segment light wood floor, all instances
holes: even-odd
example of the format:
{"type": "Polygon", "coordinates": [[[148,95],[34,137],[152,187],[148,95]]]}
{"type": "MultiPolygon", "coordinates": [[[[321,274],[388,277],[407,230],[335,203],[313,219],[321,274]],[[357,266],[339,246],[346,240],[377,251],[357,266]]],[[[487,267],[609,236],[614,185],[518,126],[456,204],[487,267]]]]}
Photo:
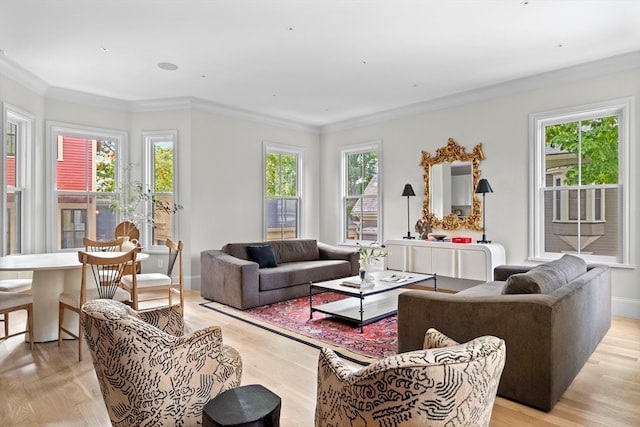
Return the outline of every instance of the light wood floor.
{"type": "MultiPolygon", "coordinates": [[[[0,343],[0,426],[96,426],[109,425],[109,419],[102,400],[88,349],[81,364],[77,362],[77,342],[65,341],[60,349],[55,342],[38,344],[32,353],[22,337],[16,337],[0,343]]],[[[611,329],[563,397],[551,412],[546,413],[497,397],[490,426],[640,426],[640,320],[614,318],[611,329]]],[[[222,325],[224,342],[238,349],[243,359],[243,384],[262,384],[282,397],[281,427],[304,427],[313,425],[316,389],[316,369],[318,350],[308,346],[263,330],[199,306],[204,301],[195,290],[188,293],[185,320],[188,329],[192,331],[211,324],[222,325]]],[[[15,314],[11,325],[21,326],[24,319],[15,314]]]]}

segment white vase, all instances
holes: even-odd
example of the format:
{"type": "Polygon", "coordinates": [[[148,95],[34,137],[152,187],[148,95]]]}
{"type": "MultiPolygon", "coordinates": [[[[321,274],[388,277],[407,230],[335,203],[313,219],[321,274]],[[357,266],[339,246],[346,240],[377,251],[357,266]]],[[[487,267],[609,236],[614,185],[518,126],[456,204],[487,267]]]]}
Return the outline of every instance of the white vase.
{"type": "Polygon", "coordinates": [[[360,260],[360,278],[365,282],[372,282],[374,278],[373,275],[374,266],[370,260],[362,259],[364,260],[360,260]]]}
{"type": "Polygon", "coordinates": [[[139,246],[139,242],[135,239],[131,239],[130,240],[128,236],[120,236],[124,239],[121,245],[121,250],[125,252],[131,251],[131,250],[136,248],[139,246]]]}

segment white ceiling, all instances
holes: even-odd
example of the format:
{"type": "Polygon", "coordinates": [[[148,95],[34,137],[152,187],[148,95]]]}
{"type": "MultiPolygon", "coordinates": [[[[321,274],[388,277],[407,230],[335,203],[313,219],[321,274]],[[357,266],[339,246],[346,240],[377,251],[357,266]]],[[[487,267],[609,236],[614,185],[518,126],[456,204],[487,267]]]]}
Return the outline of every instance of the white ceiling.
{"type": "Polygon", "coordinates": [[[133,102],[191,97],[223,106],[312,126],[321,126],[370,115],[605,58],[640,51],[640,0],[212,0],[0,0],[0,59],[35,75],[48,86],[83,92],[133,102]],[[180,68],[171,72],[157,67],[160,62],[174,63],[180,68]]]}

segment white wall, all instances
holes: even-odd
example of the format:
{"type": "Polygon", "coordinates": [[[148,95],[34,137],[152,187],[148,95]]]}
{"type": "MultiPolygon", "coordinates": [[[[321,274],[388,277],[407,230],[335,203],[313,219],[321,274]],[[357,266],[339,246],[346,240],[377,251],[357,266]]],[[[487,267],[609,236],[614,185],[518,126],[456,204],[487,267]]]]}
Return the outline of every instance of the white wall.
{"type": "Polygon", "coordinates": [[[228,242],[251,241],[262,241],[263,234],[263,141],[294,146],[304,149],[305,168],[303,198],[304,211],[307,215],[303,219],[301,236],[315,238],[319,233],[317,207],[319,203],[318,190],[318,137],[316,133],[295,130],[231,117],[194,109],[192,113],[192,139],[190,163],[191,185],[190,225],[191,229],[192,265],[194,276],[199,274],[200,268],[199,254],[202,250],[219,248],[228,242]]]}
{"type": "MultiPolygon", "coordinates": [[[[634,96],[636,100],[640,99],[640,67],[629,71],[610,74],[601,77],[584,79],[493,98],[348,129],[326,133],[321,136],[321,159],[323,183],[320,202],[321,240],[336,241],[338,237],[338,178],[339,166],[336,152],[340,146],[371,140],[383,140],[382,159],[383,227],[384,239],[400,238],[406,234],[406,199],[400,196],[404,183],[412,183],[417,195],[424,192],[423,170],[419,165],[422,149],[434,155],[436,148],[446,145],[448,137],[452,137],[469,151],[478,143],[482,142],[486,160],[481,163],[482,176],[491,182],[494,193],[487,194],[486,229],[488,239],[505,246],[508,264],[528,263],[529,208],[528,203],[529,144],[528,135],[528,114],[623,97],[634,96]]],[[[640,318],[640,270],[613,268],[613,306],[615,314],[640,318]]],[[[631,223],[638,217],[640,198],[640,173],[632,177],[631,194],[631,223]]],[[[640,151],[635,146],[640,141],[636,124],[632,131],[632,165],[640,164],[640,151]]],[[[422,197],[411,198],[411,227],[421,216],[422,197]]],[[[632,229],[634,262],[638,265],[638,228],[634,225],[632,229]]],[[[640,123],[638,108],[633,111],[633,123],[640,123]]],[[[454,234],[472,235],[476,239],[480,233],[463,231],[454,234]]]]}
{"type": "MultiPolygon", "coordinates": [[[[179,129],[179,200],[186,208],[179,213],[179,236],[186,243],[185,260],[187,284],[199,289],[199,255],[202,250],[219,247],[228,241],[258,240],[262,239],[262,141],[298,146],[305,149],[304,203],[305,213],[302,236],[336,243],[339,237],[338,148],[343,145],[382,140],[382,177],[380,190],[383,201],[383,235],[385,239],[398,238],[406,234],[406,199],[400,196],[404,183],[411,183],[418,194],[423,192],[422,170],[419,165],[422,149],[433,154],[450,136],[469,149],[481,141],[487,159],[481,163],[482,176],[489,180],[495,192],[487,195],[487,238],[505,245],[508,263],[527,263],[528,233],[528,114],[628,96],[640,99],[640,68],[613,73],[540,88],[397,118],[339,131],[328,131],[319,136],[316,132],[194,107],[139,113],[115,106],[100,107],[64,100],[18,83],[0,72],[0,102],[8,102],[36,116],[36,212],[44,212],[45,187],[44,168],[45,120],[53,120],[128,131],[132,161],[140,157],[141,131],[179,129]]],[[[613,270],[614,314],[640,318],[640,271],[635,268],[613,270]]],[[[640,174],[632,177],[632,224],[639,213],[640,174]]],[[[34,252],[44,250],[44,217],[37,217],[34,252]]],[[[419,195],[411,199],[411,227],[421,215],[421,199],[419,195]]],[[[632,129],[633,165],[640,164],[640,151],[635,146],[638,141],[638,125],[632,129]]],[[[633,226],[632,250],[637,264],[638,228],[633,226]]],[[[634,124],[640,121],[639,112],[636,107],[633,112],[634,124]]],[[[479,234],[463,231],[459,233],[477,238],[479,234]]]]}

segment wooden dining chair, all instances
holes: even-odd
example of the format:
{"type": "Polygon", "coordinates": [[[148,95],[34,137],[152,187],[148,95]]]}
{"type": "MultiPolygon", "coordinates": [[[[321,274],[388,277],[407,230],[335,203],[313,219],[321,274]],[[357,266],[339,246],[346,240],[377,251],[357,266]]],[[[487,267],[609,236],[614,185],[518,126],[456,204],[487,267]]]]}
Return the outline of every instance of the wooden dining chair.
{"type": "Polygon", "coordinates": [[[183,241],[174,242],[168,238],[165,244],[169,250],[169,256],[166,274],[160,273],[146,273],[130,275],[126,275],[122,277],[121,287],[130,293],[133,309],[138,310],[140,302],[167,298],[164,296],[153,295],[144,299],[140,297],[141,291],[145,293],[152,291],[167,290],[169,305],[173,305],[173,296],[177,294],[179,298],[179,306],[182,313],[184,306],[184,292],[182,260],[183,241]],[[174,269],[177,263],[178,268],[177,277],[177,283],[173,279],[174,269]]]}
{"type": "Polygon", "coordinates": [[[127,237],[131,240],[135,239],[136,240],[140,240],[140,232],[138,228],[137,228],[135,224],[129,221],[123,221],[117,225],[114,231],[114,238],[123,237],[127,237]]]}
{"type": "MultiPolygon", "coordinates": [[[[87,301],[98,299],[111,299],[126,303],[131,299],[128,292],[120,288],[120,282],[127,266],[135,264],[137,252],[135,249],[126,253],[92,252],[78,251],[78,259],[82,264],[81,283],[79,291],[60,293],[59,300],[58,345],[62,344],[63,332],[78,340],[79,362],[82,358],[83,337],[79,319],[77,333],[64,327],[64,314],[66,309],[79,314],[82,306],[87,301]]],[[[135,284],[135,273],[132,278],[135,284]]]]}
{"type": "MultiPolygon", "coordinates": [[[[129,238],[127,237],[121,237],[108,241],[98,241],[87,238],[83,238],[83,243],[85,247],[85,252],[119,252],[117,251],[127,252],[128,250],[123,247],[123,243],[129,238]]],[[[136,273],[141,273],[141,263],[142,262],[138,261],[135,263],[136,273]]],[[[122,275],[131,274],[133,267],[129,264],[122,275]]]]}
{"type": "Polygon", "coordinates": [[[85,237],[83,240],[83,244],[85,248],[85,252],[116,252],[121,251],[122,243],[124,242],[124,238],[122,237],[107,241],[99,241],[90,239],[85,237]]]}
{"type": "Polygon", "coordinates": [[[4,336],[0,337],[0,341],[3,341],[11,337],[24,334],[28,334],[31,350],[33,350],[33,299],[32,295],[19,292],[6,292],[0,291],[0,314],[2,314],[4,319],[4,336]],[[27,310],[27,322],[26,329],[21,331],[10,334],[9,321],[9,313],[20,310],[27,310]]]}

